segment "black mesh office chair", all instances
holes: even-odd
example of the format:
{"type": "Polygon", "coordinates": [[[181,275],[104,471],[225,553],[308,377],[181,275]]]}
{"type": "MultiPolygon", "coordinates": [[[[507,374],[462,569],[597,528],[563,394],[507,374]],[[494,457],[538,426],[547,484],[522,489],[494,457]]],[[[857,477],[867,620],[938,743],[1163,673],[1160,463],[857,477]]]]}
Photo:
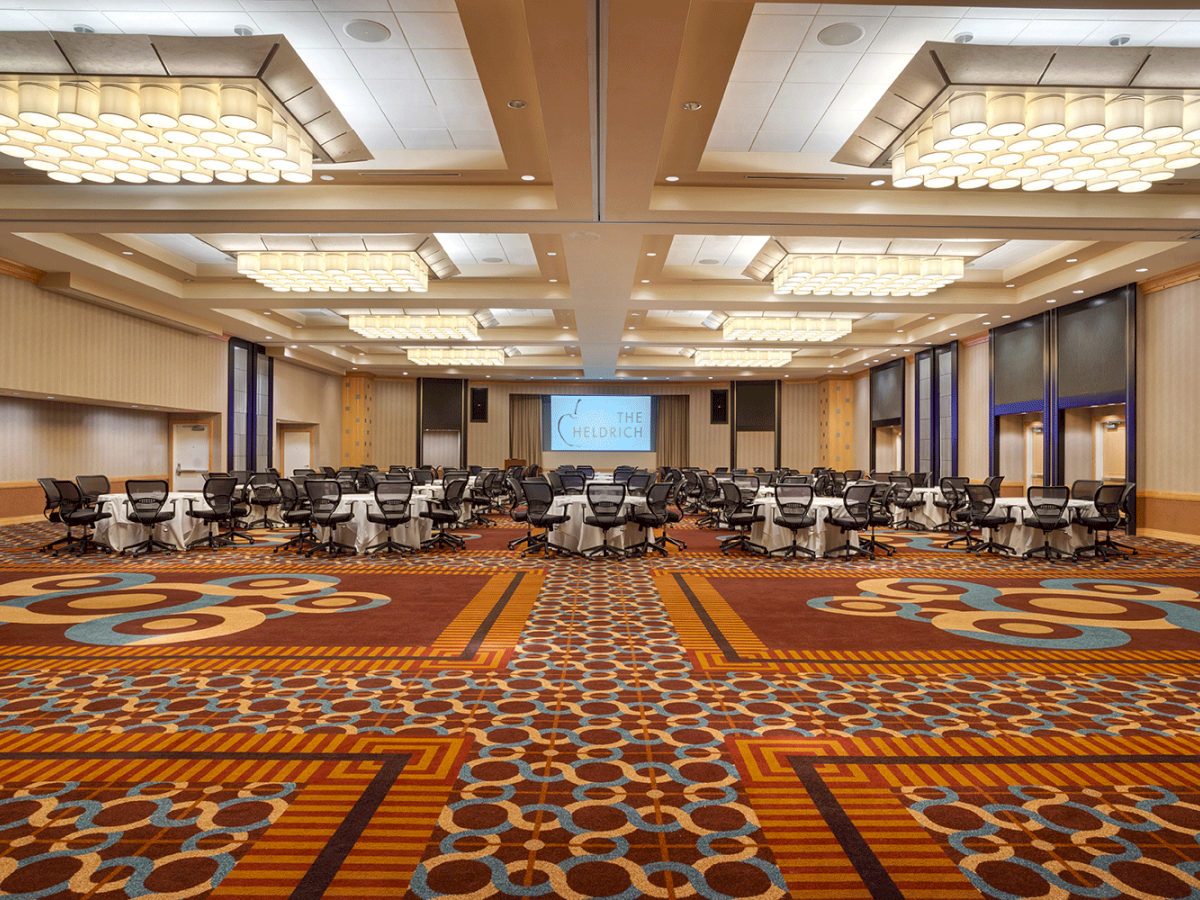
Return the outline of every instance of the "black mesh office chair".
{"type": "Polygon", "coordinates": [[[550,553],[562,556],[575,556],[572,550],[551,540],[551,532],[569,520],[569,516],[564,512],[553,512],[554,495],[549,483],[540,477],[521,480],[520,487],[525,497],[527,521],[531,527],[544,529],[542,533],[532,535],[522,556],[543,551],[548,557],[550,553]]]}
{"type": "Polygon", "coordinates": [[[579,554],[593,560],[596,556],[624,558],[628,551],[608,544],[608,535],[612,529],[622,527],[627,524],[628,519],[623,513],[627,489],[624,483],[604,484],[591,483],[587,486],[586,495],[588,502],[588,511],[584,519],[585,524],[602,529],[602,544],[582,549],[579,554]]]}
{"type": "Polygon", "coordinates": [[[220,533],[219,526],[221,522],[227,523],[232,530],[235,506],[233,497],[236,489],[236,478],[227,475],[206,478],[203,490],[205,508],[197,508],[195,498],[188,498],[189,507],[185,515],[208,524],[208,531],[205,537],[195,540],[187,546],[189,550],[204,545],[215,551],[218,547],[231,545],[234,539],[228,535],[220,533]],[[215,533],[214,526],[218,529],[215,533]]]}
{"type": "Polygon", "coordinates": [[[565,489],[562,482],[561,473],[554,470],[548,470],[542,476],[550,486],[555,496],[561,496],[565,494],[565,489]]]}
{"type": "Polygon", "coordinates": [[[1076,518],[1077,523],[1086,527],[1092,543],[1074,550],[1074,559],[1082,559],[1087,553],[1092,557],[1106,560],[1115,557],[1124,558],[1129,555],[1117,546],[1111,539],[1111,531],[1121,525],[1121,502],[1126,489],[1124,484],[1100,485],[1092,499],[1093,510],[1081,511],[1076,518]],[[1102,533],[1104,538],[1100,539],[1102,533]]]}
{"type": "Polygon", "coordinates": [[[496,506],[503,489],[497,485],[501,478],[499,472],[493,471],[482,475],[476,475],[476,487],[468,488],[466,498],[471,503],[471,515],[464,524],[468,526],[478,525],[486,527],[497,526],[497,522],[485,514],[501,512],[496,506]]]}
{"type": "MultiPolygon", "coordinates": [[[[871,502],[874,491],[874,484],[854,484],[846,487],[843,496],[843,508],[828,518],[828,522],[838,527],[844,536],[852,532],[861,532],[871,527],[871,502]]],[[[825,551],[825,558],[831,558],[840,553],[846,556],[865,556],[874,560],[874,554],[867,548],[852,545],[847,537],[846,544],[825,551]]]]}
{"type": "Polygon", "coordinates": [[[385,526],[385,540],[366,548],[364,552],[376,555],[381,552],[408,554],[417,552],[418,548],[409,546],[395,540],[393,533],[394,529],[411,521],[410,502],[413,487],[411,481],[397,482],[384,481],[376,485],[374,490],[375,502],[379,512],[368,509],[367,521],[385,526]]]}
{"type": "Polygon", "coordinates": [[[446,479],[443,485],[443,497],[428,509],[419,513],[420,517],[429,519],[436,530],[436,534],[421,544],[422,549],[431,549],[437,547],[446,547],[456,550],[465,548],[465,540],[459,536],[448,533],[448,529],[455,525],[460,520],[462,501],[466,490],[467,478],[460,476],[446,479]]]}
{"type": "Polygon", "coordinates": [[[159,524],[172,520],[176,514],[176,501],[172,500],[168,509],[167,504],[169,489],[167,481],[159,479],[127,479],[125,484],[126,490],[126,513],[129,520],[142,526],[147,530],[145,539],[122,550],[121,555],[129,554],[134,556],[156,552],[156,548],[169,554],[175,550],[174,546],[154,538],[154,530],[159,524]]]}
{"type": "Polygon", "coordinates": [[[681,499],[681,492],[685,483],[682,476],[678,479],[672,479],[668,481],[672,486],[672,490],[668,498],[667,515],[667,522],[663,524],[660,534],[661,543],[674,545],[680,549],[686,549],[686,543],[671,536],[667,530],[668,526],[682,522],[684,517],[684,509],[681,499]]]}
{"type": "MultiPolygon", "coordinates": [[[[967,497],[967,524],[969,529],[978,529],[982,533],[984,529],[994,529],[1013,523],[1013,519],[1007,510],[996,506],[996,494],[992,487],[985,482],[980,484],[967,484],[965,490],[967,497]]],[[[977,555],[984,552],[996,554],[1011,555],[1015,554],[1014,548],[994,540],[980,540],[969,542],[967,549],[977,555]]]]}
{"type": "Polygon", "coordinates": [[[410,473],[415,486],[427,486],[432,484],[434,480],[434,476],[432,471],[428,469],[423,468],[412,470],[410,473]]]}
{"type": "Polygon", "coordinates": [[[896,549],[876,539],[876,529],[880,527],[889,527],[894,516],[890,501],[891,494],[895,487],[894,482],[872,482],[872,493],[870,503],[870,536],[864,539],[860,538],[860,544],[868,549],[871,553],[882,552],[889,557],[895,553],[896,549]]]}
{"type": "Polygon", "coordinates": [[[724,495],[719,483],[713,475],[702,474],[698,476],[702,486],[702,493],[698,499],[698,506],[703,515],[694,523],[699,527],[709,526],[714,527],[719,527],[724,509],[724,495]]]}
{"type": "Polygon", "coordinates": [[[922,488],[928,486],[931,473],[927,472],[915,472],[911,474],[912,483],[914,488],[922,488]]]}
{"type": "MultiPolygon", "coordinates": [[[[54,479],[50,478],[38,478],[37,481],[43,490],[45,498],[45,506],[43,511],[44,519],[53,524],[64,524],[59,514],[60,498],[54,479]]],[[[51,541],[39,548],[39,552],[48,552],[61,545],[69,543],[72,539],[69,534],[51,541]]]]}
{"type": "Polygon", "coordinates": [[[355,547],[333,540],[336,527],[352,519],[357,501],[351,501],[348,509],[339,511],[343,494],[340,479],[308,479],[305,484],[305,489],[309,499],[311,512],[311,520],[314,530],[319,527],[326,530],[325,539],[317,542],[307,551],[306,556],[311,558],[315,552],[325,552],[335,557],[344,553],[353,556],[356,552],[355,547]]]}
{"type": "MultiPolygon", "coordinates": [[[[1129,482],[1123,486],[1123,492],[1119,502],[1120,522],[1119,527],[1125,530],[1128,535],[1131,522],[1136,515],[1135,482],[1129,482]]],[[[1112,540],[1111,536],[1100,543],[1111,549],[1123,551],[1126,555],[1135,556],[1139,552],[1134,547],[1112,540]]]]}
{"type": "Polygon", "coordinates": [[[727,555],[730,550],[741,549],[753,554],[766,555],[766,548],[750,540],[750,531],[755,523],[765,521],[765,516],[755,504],[753,498],[744,493],[735,481],[720,482],[724,502],[723,519],[725,525],[735,530],[735,534],[721,539],[718,543],[722,553],[727,555]]]}
{"type": "Polygon", "coordinates": [[[511,520],[516,523],[523,523],[526,529],[525,534],[508,542],[507,548],[514,551],[517,547],[530,544],[533,540],[532,529],[528,516],[528,507],[524,491],[520,481],[514,476],[509,477],[509,489],[510,503],[508,514],[511,520]]]}
{"type": "Polygon", "coordinates": [[[1032,486],[1027,489],[1028,510],[1023,517],[1023,522],[1026,526],[1042,530],[1044,538],[1043,546],[1026,551],[1022,558],[1032,558],[1040,555],[1047,559],[1062,558],[1068,555],[1049,544],[1049,534],[1054,531],[1065,529],[1070,523],[1067,510],[1071,492],[1064,486],[1032,486]]]}
{"type": "Polygon", "coordinates": [[[305,544],[314,545],[319,542],[311,526],[311,510],[307,503],[307,494],[301,494],[299,484],[293,479],[279,479],[278,484],[280,495],[279,514],[285,526],[299,528],[297,534],[281,545],[274,548],[274,553],[286,550],[294,549],[301,553],[305,552],[305,544]]]}
{"type": "Polygon", "coordinates": [[[802,554],[815,559],[815,552],[809,548],[798,545],[798,530],[812,528],[816,523],[816,515],[812,508],[816,496],[811,485],[795,484],[779,484],[775,487],[776,501],[776,511],[774,517],[774,524],[791,530],[792,540],[790,545],[770,550],[769,555],[779,555],[789,558],[796,558],[802,554]]]}
{"type": "MultiPolygon", "coordinates": [[[[61,520],[67,527],[70,540],[62,546],[61,551],[82,555],[93,549],[110,554],[112,547],[96,542],[88,531],[100,520],[111,518],[111,514],[104,511],[102,500],[92,504],[87,501],[79,486],[74,482],[56,479],[54,483],[59,495],[59,504],[58,513],[61,520]],[[71,530],[77,527],[82,529],[82,534],[76,537],[71,530]]],[[[56,557],[61,550],[56,549],[53,553],[56,557]]]]}
{"type": "Polygon", "coordinates": [[[964,522],[956,516],[966,508],[966,497],[965,486],[970,481],[967,477],[953,476],[942,477],[939,483],[941,497],[934,496],[934,506],[945,511],[948,521],[934,526],[933,530],[953,533],[962,532],[965,527],[964,522]]]}
{"type": "Polygon", "coordinates": [[[652,551],[667,557],[668,552],[664,542],[649,539],[653,529],[662,529],[669,520],[669,505],[675,486],[673,482],[661,481],[651,485],[647,491],[645,508],[634,509],[631,518],[638,526],[643,539],[628,550],[630,556],[643,556],[652,551]]]}
{"type": "Polygon", "coordinates": [[[898,530],[927,531],[926,526],[912,519],[911,515],[913,511],[925,505],[925,500],[922,496],[915,494],[913,481],[910,476],[895,476],[890,479],[893,487],[889,502],[894,510],[900,510],[903,518],[893,523],[892,528],[898,530]]]}
{"type": "Polygon", "coordinates": [[[587,480],[582,473],[576,471],[574,472],[564,473],[559,476],[564,495],[584,495],[586,488],[587,480]]]}
{"type": "Polygon", "coordinates": [[[1080,501],[1092,501],[1095,496],[1096,492],[1104,483],[1099,480],[1087,480],[1081,479],[1073,482],[1070,491],[1070,499],[1080,501]]]}
{"type": "Polygon", "coordinates": [[[642,471],[634,471],[629,477],[626,482],[627,493],[631,495],[643,497],[647,495],[649,488],[655,481],[656,474],[642,471]]]}
{"type": "Polygon", "coordinates": [[[278,476],[268,473],[261,473],[251,476],[243,495],[251,505],[261,507],[262,515],[259,519],[246,523],[245,528],[262,528],[274,529],[277,523],[270,519],[270,510],[280,505],[280,495],[278,485],[278,476]]]}
{"type": "Polygon", "coordinates": [[[857,481],[862,479],[863,471],[861,470],[846,470],[844,474],[846,481],[849,482],[857,481]]]}
{"type": "Polygon", "coordinates": [[[1004,475],[993,475],[983,480],[992,490],[996,497],[1000,497],[1000,491],[1002,483],[1004,479],[1004,475]]]}

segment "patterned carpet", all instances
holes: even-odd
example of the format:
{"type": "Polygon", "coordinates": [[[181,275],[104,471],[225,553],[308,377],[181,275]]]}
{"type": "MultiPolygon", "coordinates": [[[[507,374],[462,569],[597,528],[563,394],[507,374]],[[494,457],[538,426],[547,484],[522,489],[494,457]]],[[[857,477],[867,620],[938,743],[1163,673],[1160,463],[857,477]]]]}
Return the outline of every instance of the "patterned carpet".
{"type": "Polygon", "coordinates": [[[394,558],[309,559],[269,552],[284,539],[278,531],[243,549],[133,559],[99,556],[50,558],[35,551],[54,531],[35,524],[0,530],[0,894],[23,898],[643,898],[1200,898],[1200,551],[1138,537],[1138,557],[1095,564],[976,558],[944,548],[941,535],[887,533],[897,556],[873,561],[788,561],[717,553],[713,531],[679,527],[690,548],[664,559],[601,561],[523,559],[503,546],[518,530],[490,528],[460,551],[394,558]]]}

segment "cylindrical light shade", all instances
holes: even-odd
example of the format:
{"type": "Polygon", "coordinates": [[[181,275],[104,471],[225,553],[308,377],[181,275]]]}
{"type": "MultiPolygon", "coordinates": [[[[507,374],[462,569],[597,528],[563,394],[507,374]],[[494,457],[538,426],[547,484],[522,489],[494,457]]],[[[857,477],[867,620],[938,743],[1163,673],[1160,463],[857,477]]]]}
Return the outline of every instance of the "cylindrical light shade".
{"type": "Polygon", "coordinates": [[[1163,141],[1179,136],[1183,130],[1182,126],[1184,102],[1182,96],[1172,95],[1147,99],[1144,108],[1144,129],[1143,136],[1147,139],[1155,141],[1163,141]]]}
{"type": "Polygon", "coordinates": [[[968,142],[966,136],[954,135],[951,132],[950,118],[948,112],[936,113],[932,120],[932,131],[933,145],[936,150],[951,152],[956,151],[966,146],[968,142]]]}
{"type": "Polygon", "coordinates": [[[57,116],[58,106],[58,92],[56,86],[42,82],[22,81],[18,86],[19,119],[28,124],[41,128],[49,128],[57,126],[60,122],[57,116]]]}
{"type": "Polygon", "coordinates": [[[1020,133],[1024,127],[1024,96],[1018,93],[1004,92],[997,92],[988,94],[986,119],[988,134],[994,137],[1007,137],[1020,133]]]}
{"type": "Polygon", "coordinates": [[[214,129],[218,124],[220,108],[217,90],[213,87],[199,84],[183,84],[179,90],[179,122],[193,129],[214,129]]]}
{"type": "Polygon", "coordinates": [[[61,122],[80,128],[93,128],[97,126],[99,118],[99,91],[93,84],[82,82],[68,82],[60,85],[58,95],[58,117],[61,122]]]}
{"type": "Polygon", "coordinates": [[[951,98],[948,111],[950,134],[957,136],[969,137],[985,131],[987,127],[986,116],[986,96],[981,92],[968,92],[959,94],[951,98]]]}
{"type": "Polygon", "coordinates": [[[1027,100],[1026,131],[1030,138],[1042,140],[1062,133],[1065,129],[1065,96],[1061,94],[1043,94],[1031,93],[1027,100]]]}
{"type": "Polygon", "coordinates": [[[1104,97],[1099,94],[1073,94],[1066,97],[1065,114],[1066,137],[1078,140],[1082,140],[1104,132],[1105,112],[1104,97]]]}
{"type": "Polygon", "coordinates": [[[147,126],[164,129],[174,128],[179,124],[180,102],[179,94],[172,86],[159,83],[150,83],[142,86],[139,92],[140,121],[147,126]]]}
{"type": "Polygon", "coordinates": [[[1139,95],[1123,94],[1108,101],[1105,105],[1104,119],[1105,129],[1104,134],[1107,139],[1122,141],[1139,135],[1143,132],[1144,114],[1144,99],[1139,95]]]}
{"type": "Polygon", "coordinates": [[[120,129],[136,128],[138,124],[139,106],[138,93],[129,86],[118,84],[103,84],[100,89],[100,121],[107,125],[120,129]]]}
{"type": "Polygon", "coordinates": [[[237,130],[254,128],[257,123],[257,113],[258,99],[257,92],[247,85],[223,85],[219,92],[220,123],[226,127],[237,130]]]}

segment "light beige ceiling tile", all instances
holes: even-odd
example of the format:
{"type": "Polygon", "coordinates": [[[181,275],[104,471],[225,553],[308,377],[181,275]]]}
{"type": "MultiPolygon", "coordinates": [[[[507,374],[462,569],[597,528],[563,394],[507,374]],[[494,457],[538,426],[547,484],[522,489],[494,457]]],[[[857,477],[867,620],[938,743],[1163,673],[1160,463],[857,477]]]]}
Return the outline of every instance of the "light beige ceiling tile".
{"type": "Polygon", "coordinates": [[[298,52],[304,62],[320,83],[327,79],[353,79],[361,76],[344,50],[328,48],[326,49],[308,48],[298,52]]]}
{"type": "Polygon", "coordinates": [[[789,153],[800,152],[809,136],[809,132],[768,132],[764,131],[758,133],[751,147],[751,152],[785,152],[789,153]]]}
{"type": "Polygon", "coordinates": [[[821,53],[799,52],[785,78],[785,82],[808,83],[825,83],[840,84],[847,78],[862,58],[861,53],[855,52],[833,53],[835,52],[821,53]]]}
{"type": "Polygon", "coordinates": [[[326,12],[391,12],[390,7],[387,0],[314,0],[319,11],[326,12]]]}
{"type": "Polygon", "coordinates": [[[1028,20],[1032,17],[1030,10],[1010,7],[972,7],[967,14],[967,18],[991,18],[1028,20]]]}
{"type": "Polygon", "coordinates": [[[755,138],[755,131],[749,131],[738,132],[732,131],[719,131],[713,130],[710,135],[705,149],[716,152],[744,152],[749,151],[755,138]]]}
{"type": "Polygon", "coordinates": [[[1185,21],[1171,25],[1169,29],[1153,42],[1158,46],[1191,47],[1200,46],[1200,22],[1194,21],[1185,21]]]}
{"type": "Polygon", "coordinates": [[[476,80],[428,80],[427,84],[434,99],[437,104],[457,107],[486,105],[486,99],[480,82],[476,80]]]}
{"type": "Polygon", "coordinates": [[[790,3],[757,3],[754,11],[754,15],[775,15],[779,16],[792,15],[804,15],[811,16],[816,15],[819,10],[819,4],[790,3]]]}
{"type": "Polygon", "coordinates": [[[840,89],[839,84],[801,84],[789,83],[781,86],[772,107],[772,111],[787,109],[800,111],[809,110],[823,111],[837,95],[840,89]]]}
{"type": "Polygon", "coordinates": [[[38,10],[35,14],[24,10],[6,9],[0,11],[0,29],[15,31],[35,31],[45,29],[56,31],[71,31],[76,23],[90,25],[97,33],[113,33],[119,31],[118,27],[97,10],[38,10]]]}
{"type": "Polygon", "coordinates": [[[494,150],[502,148],[498,136],[494,129],[472,129],[454,128],[450,130],[456,148],[462,150],[494,150]]]}
{"type": "Polygon", "coordinates": [[[415,49],[412,54],[424,77],[428,79],[478,79],[478,73],[473,59],[469,50],[457,49],[415,49]]]}
{"type": "Polygon", "coordinates": [[[869,48],[871,52],[914,54],[927,41],[938,41],[945,40],[955,24],[955,20],[940,18],[902,18],[890,18],[879,31],[869,48]]]}
{"type": "Polygon", "coordinates": [[[885,17],[890,15],[895,7],[888,5],[860,6],[855,4],[821,4],[817,15],[826,16],[839,16],[847,19],[857,16],[864,16],[885,17]]]}
{"type": "Polygon", "coordinates": [[[1059,20],[1039,20],[1029,23],[1010,43],[1025,45],[1077,45],[1097,29],[1097,22],[1088,20],[1077,21],[1059,20]]]}
{"type": "Polygon", "coordinates": [[[727,84],[721,103],[722,111],[726,106],[739,107],[758,107],[769,108],[778,90],[778,85],[764,82],[731,82],[727,84]]]}
{"type": "Polygon", "coordinates": [[[423,81],[424,77],[410,51],[404,48],[378,49],[347,49],[347,54],[361,76],[367,79],[375,79],[386,73],[387,80],[402,80],[423,81]]]}
{"type": "Polygon", "coordinates": [[[457,13],[457,6],[454,0],[390,0],[392,9],[396,12],[450,12],[457,13]]]}
{"type": "Polygon", "coordinates": [[[107,19],[126,34],[143,34],[184,35],[191,34],[190,30],[175,13],[167,11],[162,12],[146,11],[114,11],[106,12],[107,19]]]}
{"type": "Polygon", "coordinates": [[[306,48],[336,48],[341,45],[324,18],[320,13],[255,11],[253,17],[257,32],[263,34],[284,33],[292,45],[299,50],[306,48]]]}
{"type": "Polygon", "coordinates": [[[930,6],[895,6],[891,14],[892,17],[945,18],[958,19],[968,13],[970,7],[954,7],[948,6],[944,7],[930,6]]]}
{"type": "Polygon", "coordinates": [[[397,130],[397,134],[406,149],[454,149],[454,144],[449,131],[444,129],[413,129],[397,130]]]}
{"type": "Polygon", "coordinates": [[[366,84],[372,95],[377,98],[380,108],[386,110],[411,107],[429,107],[436,106],[424,80],[407,80],[367,80],[366,84]]]}
{"type": "Polygon", "coordinates": [[[794,54],[786,52],[740,52],[736,58],[730,77],[730,81],[753,81],[778,83],[782,81],[793,61],[794,54]]]}
{"type": "Polygon", "coordinates": [[[235,34],[234,28],[238,26],[251,27],[251,18],[242,11],[232,12],[196,12],[180,10],[175,13],[188,29],[192,33],[199,36],[227,36],[235,34]]]}
{"type": "Polygon", "coordinates": [[[364,13],[354,12],[327,12],[323,14],[328,26],[341,45],[348,48],[388,48],[407,47],[407,43],[394,14],[389,11],[364,13]],[[349,23],[360,19],[373,22],[386,27],[389,33],[386,39],[380,41],[364,42],[353,37],[346,33],[345,28],[349,23]]]}
{"type": "Polygon", "coordinates": [[[760,127],[768,111],[767,107],[731,107],[726,104],[723,104],[714,121],[713,129],[725,131],[756,130],[760,127]]]}
{"type": "Polygon", "coordinates": [[[751,17],[742,40],[741,51],[746,52],[756,51],[767,52],[775,52],[782,51],[796,53],[805,37],[813,17],[799,16],[788,16],[760,15],[756,13],[751,17]]]}
{"type": "Polygon", "coordinates": [[[452,129],[487,130],[495,131],[494,125],[489,108],[482,107],[442,107],[441,110],[446,126],[452,129]]]}
{"type": "Polygon", "coordinates": [[[1184,10],[1171,10],[1157,9],[1152,6],[1145,8],[1111,9],[1106,12],[1108,20],[1134,21],[1141,20],[1159,21],[1163,20],[1174,21],[1184,17],[1184,10]]]}
{"type": "Polygon", "coordinates": [[[831,154],[837,151],[845,141],[849,133],[848,131],[835,133],[823,132],[813,132],[804,144],[801,152],[831,154]]]}
{"type": "Polygon", "coordinates": [[[1112,37],[1129,34],[1131,46],[1146,45],[1163,38],[1174,41],[1177,47],[1179,38],[1174,34],[1176,26],[1172,22],[1164,21],[1110,19],[1094,28],[1096,29],[1080,42],[1091,45],[1107,45],[1112,37]]]}
{"type": "Polygon", "coordinates": [[[908,54],[866,53],[846,81],[854,83],[890,84],[902,71],[912,58],[908,54]]]}
{"type": "Polygon", "coordinates": [[[205,12],[242,12],[244,8],[237,0],[162,0],[167,8],[178,11],[205,12]]]}
{"type": "Polygon", "coordinates": [[[973,16],[959,21],[952,30],[954,34],[968,32],[974,35],[973,44],[993,44],[1006,45],[1011,43],[1024,29],[1028,23],[1024,20],[993,18],[975,18],[973,9],[973,16]]]}
{"type": "Polygon", "coordinates": [[[248,11],[299,12],[316,11],[314,0],[241,0],[242,6],[248,11]]]}
{"type": "Polygon", "coordinates": [[[397,132],[410,129],[443,129],[447,127],[440,110],[435,106],[408,106],[388,109],[384,112],[388,121],[397,132]]]}
{"type": "Polygon", "coordinates": [[[839,108],[835,105],[826,111],[813,131],[818,133],[841,134],[843,143],[861,122],[864,116],[864,110],[848,110],[839,108]]]}
{"type": "Polygon", "coordinates": [[[860,119],[864,117],[865,113],[873,108],[883,95],[889,84],[885,82],[881,84],[866,84],[848,83],[841,88],[832,104],[835,108],[856,111],[860,119]]]}
{"type": "Polygon", "coordinates": [[[430,12],[404,12],[395,15],[410,47],[424,49],[466,49],[468,44],[460,17],[454,13],[430,12]]]}
{"type": "Polygon", "coordinates": [[[799,109],[792,109],[784,107],[771,109],[764,121],[760,131],[787,132],[793,133],[808,132],[813,130],[828,106],[814,106],[809,108],[799,109]]]}

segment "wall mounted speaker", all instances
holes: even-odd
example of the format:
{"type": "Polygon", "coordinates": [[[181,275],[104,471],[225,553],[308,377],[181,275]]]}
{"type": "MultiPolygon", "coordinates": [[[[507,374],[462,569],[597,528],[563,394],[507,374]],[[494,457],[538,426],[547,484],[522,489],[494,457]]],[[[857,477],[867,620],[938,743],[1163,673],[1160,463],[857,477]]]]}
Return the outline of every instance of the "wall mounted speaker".
{"type": "Polygon", "coordinates": [[[470,423],[488,423],[488,388],[482,388],[472,387],[470,390],[470,423]]]}
{"type": "Polygon", "coordinates": [[[728,408],[729,394],[728,389],[712,389],[710,392],[710,424],[728,424],[729,420],[728,408]]]}

